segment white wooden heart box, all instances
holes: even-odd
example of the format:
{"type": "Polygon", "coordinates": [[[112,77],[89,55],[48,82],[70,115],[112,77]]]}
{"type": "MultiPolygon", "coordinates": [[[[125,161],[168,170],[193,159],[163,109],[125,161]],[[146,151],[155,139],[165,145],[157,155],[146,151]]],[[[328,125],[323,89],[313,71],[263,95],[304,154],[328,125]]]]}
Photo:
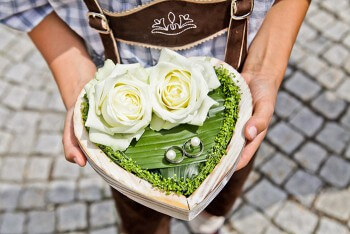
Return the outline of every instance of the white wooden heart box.
{"type": "Polygon", "coordinates": [[[196,217],[216,196],[220,192],[232,175],[238,162],[243,148],[245,144],[244,129],[245,124],[252,115],[252,97],[248,86],[242,76],[234,69],[229,65],[213,57],[210,62],[215,66],[223,66],[235,75],[234,81],[241,88],[241,100],[239,106],[239,117],[235,127],[235,131],[229,145],[227,155],[224,156],[212,172],[197,189],[191,196],[187,197],[172,193],[168,195],[164,192],[154,187],[148,182],[128,172],[113,162],[93,143],[89,141],[87,132],[82,119],[81,108],[81,104],[85,91],[82,91],[76,103],[74,113],[74,131],[82,150],[85,154],[89,163],[105,180],[110,185],[117,190],[131,199],[150,208],[176,218],[189,221],[196,217]]]}

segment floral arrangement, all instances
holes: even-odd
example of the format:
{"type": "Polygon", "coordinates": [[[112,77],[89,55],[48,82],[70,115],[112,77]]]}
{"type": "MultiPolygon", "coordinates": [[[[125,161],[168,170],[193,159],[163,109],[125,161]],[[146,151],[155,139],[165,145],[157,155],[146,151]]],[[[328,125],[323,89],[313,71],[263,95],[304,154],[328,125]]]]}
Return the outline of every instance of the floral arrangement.
{"type": "Polygon", "coordinates": [[[165,48],[161,53],[158,64],[150,68],[144,68],[138,64],[123,65],[107,60],[104,66],[98,70],[94,78],[85,87],[85,100],[82,104],[82,116],[89,133],[89,139],[98,145],[103,152],[113,161],[128,171],[149,182],[154,186],[168,192],[174,192],[189,196],[211,172],[225,154],[227,145],[232,136],[238,116],[238,107],[240,100],[240,91],[233,81],[234,75],[222,67],[214,68],[207,58],[187,58],[165,48]],[[184,156],[178,160],[179,151],[184,156]]]}
{"type": "Polygon", "coordinates": [[[85,126],[89,128],[89,137],[92,142],[109,146],[115,150],[125,151],[134,137],[137,141],[142,135],[149,124],[151,129],[158,131],[162,129],[170,129],[180,124],[189,124],[201,126],[204,122],[210,107],[218,103],[208,96],[209,92],[219,87],[220,83],[213,68],[208,61],[196,58],[187,58],[168,49],[163,49],[157,65],[147,70],[138,64],[125,65],[121,64],[114,65],[111,60],[107,60],[104,66],[98,70],[94,79],[85,86],[90,108],[85,126]]]}

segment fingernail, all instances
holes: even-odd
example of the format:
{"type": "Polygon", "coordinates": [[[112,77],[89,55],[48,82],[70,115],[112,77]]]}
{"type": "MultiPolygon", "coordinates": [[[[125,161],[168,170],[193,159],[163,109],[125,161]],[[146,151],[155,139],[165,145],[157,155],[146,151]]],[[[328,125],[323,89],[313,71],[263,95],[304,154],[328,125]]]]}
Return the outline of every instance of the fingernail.
{"type": "Polygon", "coordinates": [[[248,129],[248,133],[251,139],[253,140],[257,135],[257,128],[253,126],[248,129]]]}
{"type": "Polygon", "coordinates": [[[74,157],[73,159],[76,164],[78,164],[78,162],[77,157],[74,157]]]}

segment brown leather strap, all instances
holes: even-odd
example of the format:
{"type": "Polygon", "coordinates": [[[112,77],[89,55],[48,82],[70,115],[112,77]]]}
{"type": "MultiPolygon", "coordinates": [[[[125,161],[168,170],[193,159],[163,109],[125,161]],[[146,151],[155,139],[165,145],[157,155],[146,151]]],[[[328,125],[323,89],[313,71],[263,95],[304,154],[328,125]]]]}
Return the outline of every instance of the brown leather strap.
{"type": "Polygon", "coordinates": [[[227,41],[225,52],[225,62],[226,62],[235,68],[239,71],[241,71],[245,60],[247,55],[247,50],[248,50],[247,46],[248,20],[247,16],[251,15],[254,5],[254,0],[247,1],[243,1],[233,0],[231,3],[231,16],[229,28],[228,30],[227,41]]]}
{"type": "Polygon", "coordinates": [[[116,42],[114,38],[112,29],[109,27],[109,23],[108,20],[104,14],[104,13],[97,0],[84,0],[85,3],[89,11],[87,15],[88,17],[88,21],[90,26],[98,31],[105,50],[105,57],[106,59],[110,59],[116,63],[120,63],[120,58],[118,48],[116,42]]]}
{"type": "Polygon", "coordinates": [[[125,43],[153,48],[161,48],[166,47],[176,50],[189,48],[221,34],[227,30],[228,32],[226,49],[225,54],[225,61],[238,70],[241,68],[247,53],[247,37],[248,17],[253,8],[253,0],[216,0],[208,1],[186,0],[156,0],[149,3],[128,11],[119,13],[109,12],[101,9],[97,0],[84,0],[90,12],[88,14],[90,26],[96,29],[100,34],[105,50],[105,56],[115,62],[120,62],[116,41],[126,42],[125,43]]]}

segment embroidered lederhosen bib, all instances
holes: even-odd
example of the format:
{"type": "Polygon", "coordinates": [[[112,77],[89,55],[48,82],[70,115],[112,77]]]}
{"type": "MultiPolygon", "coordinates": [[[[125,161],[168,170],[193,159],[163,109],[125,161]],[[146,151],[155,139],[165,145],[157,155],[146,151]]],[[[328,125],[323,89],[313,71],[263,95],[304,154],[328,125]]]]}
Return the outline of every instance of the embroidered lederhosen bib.
{"type": "Polygon", "coordinates": [[[225,61],[238,70],[241,68],[247,54],[247,38],[248,16],[252,13],[254,0],[155,0],[127,11],[119,13],[110,12],[101,8],[97,0],[83,0],[89,9],[88,18],[90,26],[98,31],[105,49],[105,55],[106,59],[112,59],[115,63],[120,63],[120,59],[116,41],[134,45],[160,49],[166,47],[175,50],[181,50],[190,48],[220,35],[227,31],[228,33],[225,54],[225,61]]]}

